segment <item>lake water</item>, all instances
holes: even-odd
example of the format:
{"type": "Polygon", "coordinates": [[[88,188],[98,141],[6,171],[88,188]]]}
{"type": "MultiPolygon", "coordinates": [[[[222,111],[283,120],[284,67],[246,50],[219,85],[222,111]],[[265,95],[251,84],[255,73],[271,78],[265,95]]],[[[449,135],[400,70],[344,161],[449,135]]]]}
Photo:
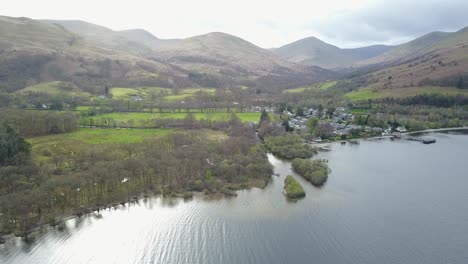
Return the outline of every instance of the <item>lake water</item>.
{"type": "Polygon", "coordinates": [[[425,145],[418,142],[382,140],[364,140],[358,145],[331,144],[333,151],[320,153],[319,157],[328,159],[332,172],[325,186],[317,189],[294,173],[306,191],[306,197],[296,203],[288,202],[282,194],[284,176],[292,174],[289,163],[268,156],[279,176],[273,176],[270,184],[263,190],[256,189],[240,191],[238,197],[217,199],[197,197],[190,201],[153,198],[128,207],[122,207],[83,218],[68,221],[66,230],[60,231],[51,229],[36,236],[35,242],[25,243],[17,237],[0,246],[0,263],[52,263],[56,264],[77,263],[354,263],[358,264],[371,263],[418,264],[439,263],[468,263],[468,136],[453,132],[429,134],[437,139],[437,144],[425,145]]]}

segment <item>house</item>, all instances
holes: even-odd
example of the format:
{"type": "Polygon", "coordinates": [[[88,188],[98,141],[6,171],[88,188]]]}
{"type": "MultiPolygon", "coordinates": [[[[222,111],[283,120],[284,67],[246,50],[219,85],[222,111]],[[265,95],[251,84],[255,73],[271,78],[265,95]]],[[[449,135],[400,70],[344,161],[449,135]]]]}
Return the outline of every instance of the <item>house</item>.
{"type": "Polygon", "coordinates": [[[407,130],[404,126],[400,126],[396,128],[396,131],[402,133],[407,132],[407,130]]]}

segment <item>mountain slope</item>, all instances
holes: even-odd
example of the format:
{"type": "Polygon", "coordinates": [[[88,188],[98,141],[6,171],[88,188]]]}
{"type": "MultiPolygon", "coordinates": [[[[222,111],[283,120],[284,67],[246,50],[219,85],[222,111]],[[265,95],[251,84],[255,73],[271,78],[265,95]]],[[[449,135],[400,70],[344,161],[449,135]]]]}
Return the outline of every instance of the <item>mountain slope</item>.
{"type": "Polygon", "coordinates": [[[114,31],[104,27],[81,21],[67,21],[35,20],[23,18],[0,17],[0,90],[15,91],[38,83],[55,81],[70,82],[77,87],[96,94],[102,91],[102,87],[107,85],[120,86],[203,87],[229,87],[234,85],[270,89],[281,89],[323,81],[331,78],[335,73],[323,69],[294,64],[281,59],[270,51],[265,50],[237,37],[222,33],[212,33],[183,40],[172,40],[170,45],[157,45],[161,40],[142,30],[114,31]]]}
{"type": "Polygon", "coordinates": [[[390,49],[390,46],[379,45],[354,49],[342,49],[333,45],[324,42],[314,37],[311,37],[302,39],[273,50],[272,51],[281,57],[292,62],[308,65],[313,65],[330,69],[347,67],[361,60],[376,56],[390,49]]]}
{"type": "Polygon", "coordinates": [[[302,74],[304,81],[309,80],[316,79],[316,81],[323,80],[330,77],[333,73],[325,70],[296,64],[283,60],[270,51],[258,47],[253,44],[242,39],[225,33],[215,32],[186,39],[185,39],[173,45],[161,48],[157,50],[157,56],[164,61],[178,66],[184,69],[213,76],[220,76],[250,80],[255,77],[270,76],[280,76],[293,75],[297,77],[302,74]]]}
{"type": "Polygon", "coordinates": [[[376,90],[380,90],[384,89],[388,90],[393,89],[430,86],[449,86],[454,87],[459,85],[460,79],[468,80],[468,30],[466,28],[457,32],[451,33],[434,33],[424,36],[401,46],[404,48],[398,48],[396,52],[388,53],[393,56],[385,55],[384,58],[392,58],[391,64],[381,70],[368,74],[369,84],[369,88],[376,90]],[[412,50],[412,54],[408,54],[408,50],[412,50]],[[401,58],[401,54],[407,55],[401,58]]]}
{"type": "Polygon", "coordinates": [[[161,85],[170,87],[174,85],[190,85],[186,79],[187,73],[179,70],[175,67],[119,50],[103,48],[70,31],[66,30],[63,26],[26,18],[0,17],[0,90],[13,91],[41,82],[60,81],[72,82],[76,85],[85,89],[92,93],[105,84],[140,85],[161,85]]]}
{"type": "Polygon", "coordinates": [[[452,33],[442,32],[432,32],[406,43],[396,46],[388,51],[380,55],[357,63],[357,66],[371,65],[376,64],[387,64],[391,63],[396,62],[421,51],[434,45],[440,41],[448,37],[452,33]]]}

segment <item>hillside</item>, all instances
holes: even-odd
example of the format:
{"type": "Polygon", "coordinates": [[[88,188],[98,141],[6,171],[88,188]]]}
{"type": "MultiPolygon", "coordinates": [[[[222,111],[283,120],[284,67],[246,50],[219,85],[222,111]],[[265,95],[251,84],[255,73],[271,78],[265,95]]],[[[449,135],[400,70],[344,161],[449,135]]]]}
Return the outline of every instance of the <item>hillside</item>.
{"type": "Polygon", "coordinates": [[[397,62],[408,57],[408,56],[412,56],[432,46],[451,35],[451,33],[443,32],[432,32],[406,43],[397,46],[378,56],[374,57],[358,62],[356,66],[361,66],[379,64],[388,64],[397,62]]]}
{"type": "Polygon", "coordinates": [[[176,65],[186,70],[209,76],[213,76],[247,81],[268,76],[273,78],[294,76],[294,78],[299,78],[306,82],[315,82],[329,78],[334,74],[319,68],[300,65],[283,60],[270,51],[258,47],[253,44],[235,36],[224,33],[215,32],[186,39],[185,39],[173,45],[164,47],[156,50],[158,58],[168,63],[176,65]]]}
{"type": "Polygon", "coordinates": [[[15,91],[32,85],[56,81],[70,82],[80,89],[93,94],[101,92],[104,86],[134,87],[139,86],[179,87],[218,87],[245,86],[265,90],[282,89],[327,80],[336,75],[332,72],[319,68],[295,64],[284,60],[267,50],[258,47],[240,38],[222,33],[212,33],[181,40],[160,40],[147,31],[141,29],[117,31],[82,21],[70,20],[63,21],[53,20],[36,20],[24,18],[0,17],[0,90],[15,91]]]}
{"type": "Polygon", "coordinates": [[[392,95],[406,94],[409,90],[413,93],[418,90],[424,91],[425,87],[442,87],[438,90],[444,91],[444,87],[455,87],[468,88],[468,31],[466,28],[457,32],[451,33],[433,33],[401,46],[396,51],[392,51],[381,58],[397,58],[396,54],[406,54],[406,56],[394,59],[392,64],[380,70],[367,75],[369,86],[363,89],[375,92],[380,92],[392,95]],[[408,53],[409,49],[414,52],[408,53]]]}
{"type": "Polygon", "coordinates": [[[106,48],[89,41],[84,37],[66,30],[63,26],[46,22],[24,18],[0,17],[0,90],[9,91],[14,91],[39,83],[54,81],[63,81],[70,82],[92,93],[97,93],[106,84],[137,85],[156,85],[172,87],[172,85],[189,86],[186,73],[175,68],[171,65],[165,64],[123,51],[106,48]]]}
{"type": "Polygon", "coordinates": [[[312,65],[330,69],[347,67],[361,60],[367,59],[381,54],[387,51],[392,47],[389,46],[381,45],[352,49],[342,49],[322,41],[314,37],[310,37],[308,38],[302,39],[273,50],[272,51],[284,59],[289,61],[306,65],[312,65]]]}

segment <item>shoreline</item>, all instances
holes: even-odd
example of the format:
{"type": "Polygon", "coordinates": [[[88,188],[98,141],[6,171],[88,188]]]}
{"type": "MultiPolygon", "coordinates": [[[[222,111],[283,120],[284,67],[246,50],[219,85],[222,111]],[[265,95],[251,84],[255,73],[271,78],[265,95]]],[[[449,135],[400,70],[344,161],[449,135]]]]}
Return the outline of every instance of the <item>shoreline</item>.
{"type": "MultiPolygon", "coordinates": [[[[329,141],[325,142],[318,142],[308,143],[309,145],[317,147],[323,151],[329,151],[331,150],[323,149],[333,143],[340,143],[344,142],[348,143],[351,141],[360,141],[365,140],[374,139],[378,140],[387,138],[391,138],[394,136],[389,135],[385,136],[379,135],[380,136],[365,137],[349,139],[329,141]]],[[[468,126],[463,126],[465,127],[442,128],[434,129],[429,129],[413,131],[404,132],[401,134],[410,135],[410,134],[425,133],[440,132],[447,131],[468,130],[468,126]]]]}
{"type": "Polygon", "coordinates": [[[269,184],[271,179],[274,175],[273,173],[269,178],[262,183],[258,182],[254,183],[250,182],[243,188],[240,186],[234,187],[234,189],[214,192],[198,191],[177,192],[166,195],[159,193],[146,194],[129,200],[124,203],[108,204],[101,207],[86,208],[87,212],[80,215],[70,213],[70,214],[65,213],[65,214],[56,217],[57,221],[55,227],[48,223],[40,225],[29,230],[27,236],[18,236],[13,232],[5,234],[0,234],[0,246],[4,244],[9,240],[17,238],[23,240],[28,241],[28,239],[34,239],[34,235],[45,230],[45,232],[51,231],[45,229],[54,229],[58,228],[67,221],[78,218],[87,217],[95,213],[100,214],[100,211],[104,211],[116,209],[122,206],[126,207],[144,200],[145,199],[157,198],[164,199],[175,199],[190,200],[195,197],[201,199],[208,198],[219,199],[224,198],[235,197],[238,195],[238,191],[254,189],[254,188],[263,189],[269,184]],[[184,196],[189,193],[189,197],[184,196]]]}

